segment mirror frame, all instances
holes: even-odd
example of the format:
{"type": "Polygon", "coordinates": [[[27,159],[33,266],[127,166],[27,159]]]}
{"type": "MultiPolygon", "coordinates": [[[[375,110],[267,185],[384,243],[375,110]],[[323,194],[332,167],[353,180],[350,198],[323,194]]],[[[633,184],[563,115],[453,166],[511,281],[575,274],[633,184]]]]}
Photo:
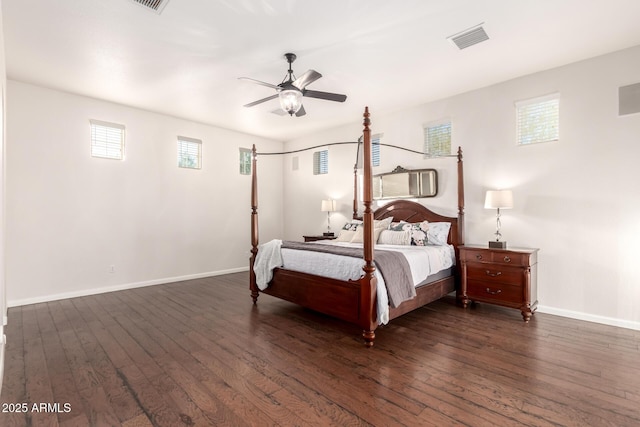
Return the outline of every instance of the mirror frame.
{"type": "Polygon", "coordinates": [[[438,193],[438,177],[437,170],[432,168],[424,169],[406,169],[398,165],[393,171],[380,174],[373,175],[373,183],[374,200],[397,199],[420,198],[425,198],[436,197],[438,193]],[[384,187],[384,177],[401,177],[403,174],[407,176],[407,187],[410,193],[413,187],[415,194],[385,194],[384,187]],[[420,179],[423,173],[430,173],[433,177],[433,183],[434,191],[429,194],[422,194],[422,179],[420,179]],[[414,173],[416,176],[413,182],[411,176],[414,173]],[[376,194],[376,188],[379,188],[379,194],[376,194]],[[377,179],[379,183],[375,183],[377,179]]]}

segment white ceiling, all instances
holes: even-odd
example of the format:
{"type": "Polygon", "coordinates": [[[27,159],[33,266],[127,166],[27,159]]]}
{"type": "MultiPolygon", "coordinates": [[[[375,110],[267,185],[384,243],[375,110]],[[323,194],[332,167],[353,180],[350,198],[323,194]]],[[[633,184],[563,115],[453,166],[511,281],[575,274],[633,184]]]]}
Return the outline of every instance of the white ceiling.
{"type": "Polygon", "coordinates": [[[360,121],[364,105],[370,106],[373,114],[387,113],[517,77],[640,44],[640,1],[636,0],[174,0],[170,0],[160,15],[128,0],[2,0],[8,78],[244,132],[285,141],[329,127],[360,121]],[[311,68],[325,76],[310,85],[309,89],[347,94],[346,103],[303,98],[307,115],[301,118],[271,114],[279,105],[276,99],[248,109],[242,105],[273,94],[273,89],[236,79],[242,75],[278,85],[285,77],[287,65],[282,55],[288,51],[299,55],[293,67],[296,76],[311,68]],[[447,37],[483,22],[490,40],[460,51],[447,37]]]}

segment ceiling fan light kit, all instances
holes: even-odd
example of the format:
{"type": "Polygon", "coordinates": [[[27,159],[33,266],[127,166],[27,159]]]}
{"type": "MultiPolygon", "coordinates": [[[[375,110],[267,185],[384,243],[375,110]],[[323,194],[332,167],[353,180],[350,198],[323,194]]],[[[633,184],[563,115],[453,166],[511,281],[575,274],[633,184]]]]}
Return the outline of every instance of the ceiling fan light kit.
{"type": "Polygon", "coordinates": [[[304,96],[308,97],[333,101],[338,102],[343,102],[347,99],[346,95],[324,92],[306,90],[307,86],[323,76],[315,70],[309,70],[297,79],[293,74],[291,65],[297,58],[295,54],[287,52],[284,56],[290,66],[284,79],[280,84],[276,85],[245,77],[238,78],[275,89],[277,94],[261,99],[245,105],[245,107],[251,107],[278,97],[282,109],[291,116],[295,115],[299,117],[307,114],[301,101],[304,96]]]}
{"type": "Polygon", "coordinates": [[[298,90],[294,89],[284,89],[279,94],[279,99],[282,109],[292,116],[299,111],[302,104],[302,92],[298,90]]]}

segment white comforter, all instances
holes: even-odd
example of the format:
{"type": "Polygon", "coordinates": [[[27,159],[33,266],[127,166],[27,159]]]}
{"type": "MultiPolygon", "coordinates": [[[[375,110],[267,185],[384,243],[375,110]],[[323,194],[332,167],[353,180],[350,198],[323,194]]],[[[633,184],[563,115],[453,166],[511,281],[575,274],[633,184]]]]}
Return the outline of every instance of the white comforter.
{"type": "MultiPolygon", "coordinates": [[[[273,268],[280,266],[288,269],[341,280],[356,280],[362,276],[363,260],[358,258],[331,254],[322,252],[303,251],[291,249],[280,249],[282,240],[274,240],[260,246],[254,266],[258,286],[261,290],[265,289],[271,279],[273,268]]],[[[374,249],[387,250],[401,252],[406,258],[410,266],[414,286],[418,285],[430,275],[453,266],[455,258],[453,246],[411,246],[389,245],[376,245],[374,249]]],[[[376,269],[377,285],[377,308],[378,322],[383,325],[389,322],[389,307],[386,287],[383,278],[376,269]]],[[[362,248],[362,244],[352,243],[321,241],[313,244],[328,244],[362,248]]]]}

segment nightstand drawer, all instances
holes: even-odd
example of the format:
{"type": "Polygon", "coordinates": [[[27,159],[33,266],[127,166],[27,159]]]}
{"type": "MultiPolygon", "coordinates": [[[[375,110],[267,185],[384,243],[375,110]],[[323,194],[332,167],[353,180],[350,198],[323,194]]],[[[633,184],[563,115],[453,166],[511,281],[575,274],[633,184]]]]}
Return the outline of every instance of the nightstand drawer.
{"type": "Polygon", "coordinates": [[[525,253],[518,253],[506,251],[498,251],[482,249],[467,249],[462,252],[463,260],[470,262],[482,262],[499,264],[521,266],[525,266],[529,265],[530,255],[525,253]]]}
{"type": "Polygon", "coordinates": [[[469,281],[467,284],[467,296],[472,300],[477,299],[485,301],[496,301],[506,303],[511,303],[516,306],[523,300],[522,289],[520,286],[516,286],[503,283],[499,283],[478,281],[469,281]]]}
{"type": "Polygon", "coordinates": [[[479,280],[494,283],[501,283],[515,285],[522,283],[523,275],[522,268],[514,267],[510,267],[494,264],[479,264],[476,263],[467,265],[467,277],[469,281],[479,280]]]}

